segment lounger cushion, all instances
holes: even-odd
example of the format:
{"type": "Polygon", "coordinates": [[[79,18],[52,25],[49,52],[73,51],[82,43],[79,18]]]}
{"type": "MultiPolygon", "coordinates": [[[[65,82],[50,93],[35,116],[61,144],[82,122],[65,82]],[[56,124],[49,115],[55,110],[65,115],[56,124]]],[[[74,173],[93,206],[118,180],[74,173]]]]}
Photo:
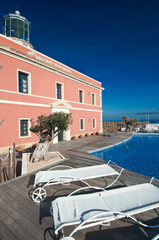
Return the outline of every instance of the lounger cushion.
{"type": "Polygon", "coordinates": [[[113,169],[113,168],[106,164],[101,164],[103,165],[99,165],[87,167],[78,168],[66,170],[61,170],[39,171],[35,176],[34,185],[41,183],[53,182],[57,182],[59,181],[64,182],[68,181],[68,182],[80,180],[85,180],[90,179],[107,176],[115,175],[119,175],[119,173],[113,169]]]}
{"type": "Polygon", "coordinates": [[[51,203],[51,207],[53,211],[53,217],[55,230],[56,229],[61,226],[66,225],[71,225],[79,223],[99,213],[103,212],[104,214],[95,220],[101,220],[112,221],[116,219],[123,218],[125,215],[119,214],[108,213],[112,211],[117,212],[122,212],[128,215],[133,215],[149,210],[159,207],[159,189],[151,184],[147,183],[145,184],[141,184],[133,186],[126,187],[105,191],[95,193],[78,195],[58,198],[51,203]],[[105,214],[107,210],[108,214],[105,214]]]}

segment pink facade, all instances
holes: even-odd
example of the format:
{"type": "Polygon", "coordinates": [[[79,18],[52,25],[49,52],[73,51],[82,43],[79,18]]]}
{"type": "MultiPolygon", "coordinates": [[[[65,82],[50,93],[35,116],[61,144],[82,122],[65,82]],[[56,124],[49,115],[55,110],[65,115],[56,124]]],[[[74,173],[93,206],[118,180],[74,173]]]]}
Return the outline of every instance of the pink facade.
{"type": "MultiPolygon", "coordinates": [[[[56,111],[64,111],[72,114],[73,122],[70,126],[70,129],[63,134],[62,139],[65,140],[70,140],[72,136],[77,136],[88,133],[97,132],[102,132],[102,90],[101,83],[48,57],[21,43],[13,39],[0,35],[0,113],[0,122],[3,118],[4,120],[0,127],[0,149],[2,150],[11,146],[15,142],[17,145],[22,144],[30,144],[39,140],[35,135],[29,131],[30,119],[36,119],[39,115],[43,114],[47,115],[56,111]]],[[[55,139],[55,144],[59,140],[55,139]]]]}

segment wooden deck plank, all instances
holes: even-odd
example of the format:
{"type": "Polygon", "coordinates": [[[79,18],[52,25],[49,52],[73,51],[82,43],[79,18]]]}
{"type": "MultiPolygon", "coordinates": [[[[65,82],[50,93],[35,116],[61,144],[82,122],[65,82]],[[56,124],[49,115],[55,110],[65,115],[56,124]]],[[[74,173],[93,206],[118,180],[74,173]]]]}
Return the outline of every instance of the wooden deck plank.
{"type": "MultiPolygon", "coordinates": [[[[33,177],[35,172],[29,174],[11,181],[0,185],[0,240],[6,240],[25,239],[33,240],[31,239],[57,240],[53,232],[53,224],[52,217],[50,214],[50,203],[57,197],[66,195],[83,185],[78,182],[72,183],[69,185],[59,185],[47,187],[47,198],[43,203],[37,204],[31,200],[28,194],[33,188],[33,177]]],[[[65,164],[74,167],[81,167],[99,164],[104,164],[103,160],[99,159],[92,155],[88,154],[89,150],[105,147],[105,146],[119,142],[118,136],[111,136],[109,137],[101,136],[97,136],[80,139],[73,141],[60,143],[53,146],[49,151],[60,151],[67,159],[59,164],[65,164]]],[[[119,220],[112,223],[110,227],[102,227],[102,231],[99,231],[99,227],[90,228],[77,232],[74,236],[76,240],[95,240],[99,239],[116,240],[127,239],[131,240],[135,239],[145,240],[150,239],[159,233],[159,229],[153,230],[144,229],[133,223],[127,219],[122,220],[124,221],[119,220]]],[[[125,170],[117,182],[112,188],[127,185],[132,185],[149,181],[149,178],[146,177],[127,170],[125,170]]],[[[145,215],[139,214],[140,220],[150,221],[153,224],[159,222],[158,211],[148,211],[145,215]]],[[[88,180],[93,185],[102,187],[112,181],[111,177],[107,178],[88,180]]],[[[130,138],[130,134],[122,134],[122,139],[130,138]]],[[[70,232],[71,227],[65,229],[66,234],[70,232]]],[[[87,193],[93,191],[87,189],[87,193]]]]}
{"type": "Polygon", "coordinates": [[[36,239],[38,239],[38,235],[40,238],[42,233],[43,235],[43,230],[36,220],[36,224],[27,212],[26,212],[25,212],[25,208],[22,207],[22,205],[18,204],[19,205],[19,209],[16,205],[15,202],[10,202],[5,199],[1,198],[0,199],[0,205],[3,205],[3,210],[8,216],[8,218],[12,218],[16,223],[16,225],[20,226],[17,228],[24,228],[28,237],[30,236],[34,237],[35,236],[30,233],[35,232],[33,233],[37,236],[36,239]],[[26,215],[25,213],[26,213],[28,214],[26,215]]]}
{"type": "Polygon", "coordinates": [[[2,239],[0,236],[0,240],[17,240],[18,239],[8,227],[5,223],[0,220],[0,235],[4,237],[2,239]]]}
{"type": "MultiPolygon", "coordinates": [[[[26,230],[26,224],[25,220],[22,224],[23,224],[23,226],[18,224],[17,220],[18,216],[21,213],[15,212],[12,209],[11,211],[11,207],[10,205],[9,210],[6,211],[5,207],[3,205],[3,210],[0,206],[0,221],[1,221],[6,225],[6,229],[8,228],[12,232],[14,236],[17,236],[17,239],[25,239],[23,240],[32,239],[37,239],[36,237],[32,238],[34,237],[26,230]],[[13,217],[13,212],[14,212],[14,216],[13,217]],[[10,212],[10,214],[7,213],[10,212]]],[[[1,231],[1,238],[5,237],[5,232],[3,236],[1,231]]]]}
{"type": "Polygon", "coordinates": [[[30,209],[26,206],[27,205],[23,203],[25,202],[18,201],[16,197],[15,199],[15,196],[8,195],[2,196],[1,194],[0,200],[0,204],[3,204],[3,210],[6,204],[6,207],[10,206],[10,202],[14,211],[16,211],[20,212],[21,216],[25,219],[28,219],[30,222],[30,224],[36,225],[37,228],[39,225],[39,228],[43,229],[40,224],[40,227],[39,224],[39,217],[37,211],[38,210],[37,208],[35,213],[34,211],[34,214],[30,212],[30,209]]]}

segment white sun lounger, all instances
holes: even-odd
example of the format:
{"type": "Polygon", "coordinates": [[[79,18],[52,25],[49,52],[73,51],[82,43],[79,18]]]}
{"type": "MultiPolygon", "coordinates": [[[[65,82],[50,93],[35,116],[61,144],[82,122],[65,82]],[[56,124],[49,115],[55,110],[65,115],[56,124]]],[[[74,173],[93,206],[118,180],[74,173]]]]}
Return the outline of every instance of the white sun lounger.
{"type": "Polygon", "coordinates": [[[111,221],[117,220],[126,217],[128,217],[136,221],[140,224],[146,227],[159,227],[159,225],[155,226],[148,226],[138,221],[133,215],[157,208],[159,207],[159,188],[154,186],[150,183],[146,183],[133,186],[125,187],[120,188],[106,191],[106,190],[94,193],[93,193],[63,197],[59,197],[51,203],[50,211],[53,216],[55,234],[57,234],[59,230],[67,226],[77,225],[68,237],[64,237],[63,239],[73,239],[72,235],[79,230],[90,227],[98,225],[105,224],[109,226],[111,221]]]}
{"type": "Polygon", "coordinates": [[[123,170],[122,168],[120,172],[119,172],[115,170],[109,165],[110,161],[106,164],[98,165],[86,167],[79,168],[75,168],[75,169],[71,167],[63,165],[56,166],[52,168],[47,171],[40,171],[36,173],[34,183],[34,187],[37,187],[34,191],[32,195],[32,199],[36,202],[43,202],[46,197],[46,192],[45,187],[48,186],[58,184],[66,184],[75,181],[80,181],[84,183],[89,186],[90,186],[87,182],[86,180],[91,179],[103,177],[114,176],[115,174],[116,178],[109,186],[106,187],[109,187],[116,182],[120,175],[123,170]],[[60,167],[67,167],[67,169],[63,170],[55,170],[55,168],[59,168],[60,167]]]}

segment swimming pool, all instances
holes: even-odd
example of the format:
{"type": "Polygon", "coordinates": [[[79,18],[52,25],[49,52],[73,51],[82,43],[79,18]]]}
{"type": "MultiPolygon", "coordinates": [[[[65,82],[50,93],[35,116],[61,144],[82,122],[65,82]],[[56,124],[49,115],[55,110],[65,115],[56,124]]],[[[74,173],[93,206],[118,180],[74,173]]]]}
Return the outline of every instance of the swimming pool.
{"type": "Polygon", "coordinates": [[[158,179],[159,179],[159,135],[140,135],[136,134],[129,140],[125,142],[126,144],[122,143],[112,147],[101,150],[91,153],[92,154],[106,161],[111,160],[122,167],[150,177],[154,177],[158,179]]]}

